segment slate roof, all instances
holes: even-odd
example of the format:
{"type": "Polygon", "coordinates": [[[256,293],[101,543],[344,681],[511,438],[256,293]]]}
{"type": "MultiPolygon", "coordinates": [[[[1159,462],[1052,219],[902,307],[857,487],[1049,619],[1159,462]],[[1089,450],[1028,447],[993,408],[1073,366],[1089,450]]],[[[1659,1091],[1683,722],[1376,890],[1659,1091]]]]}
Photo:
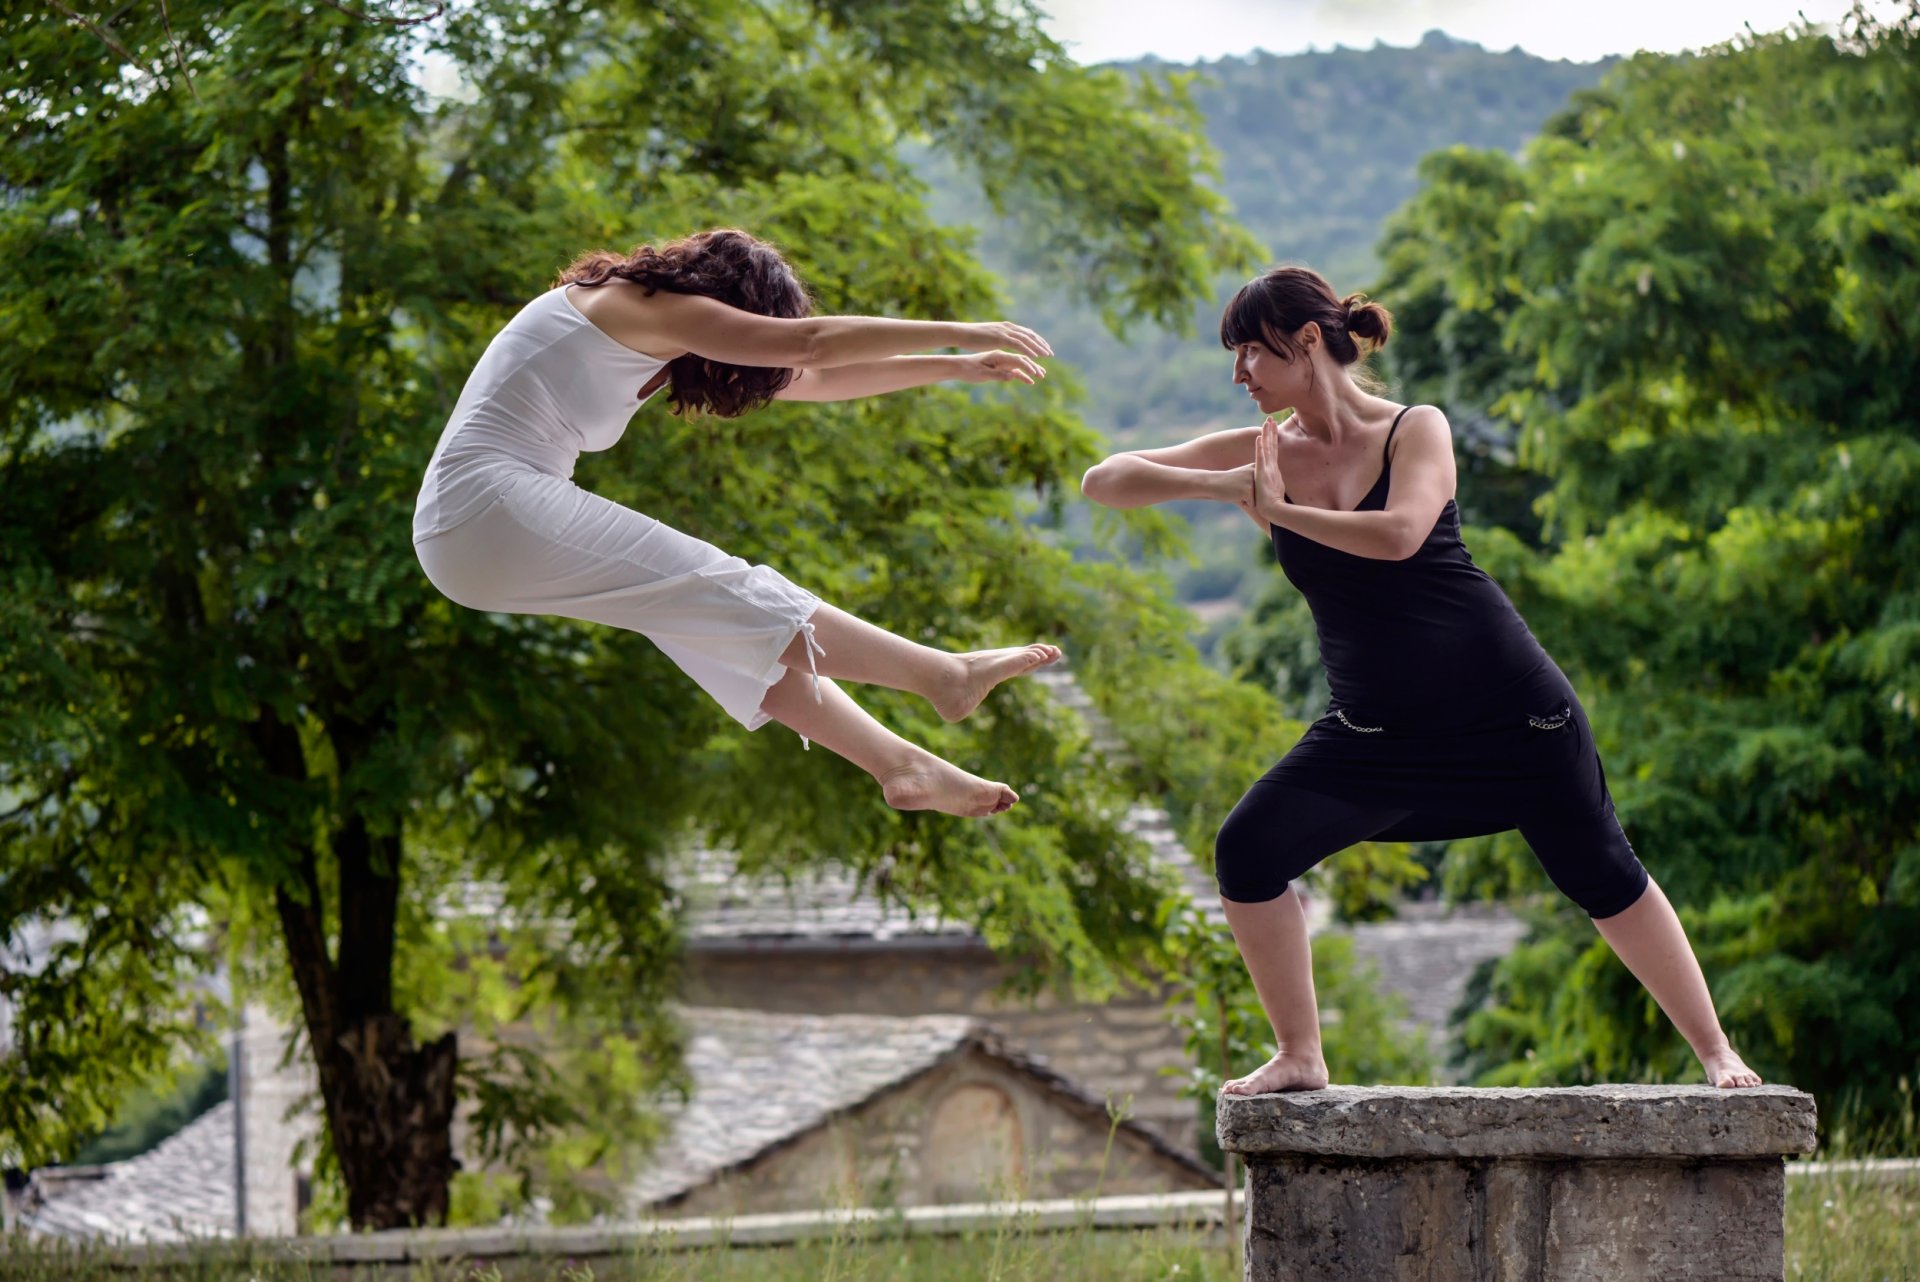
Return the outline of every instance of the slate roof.
{"type": "MultiPolygon", "coordinates": [[[[650,1166],[628,1186],[634,1209],[660,1206],[826,1124],[829,1120],[972,1049],[993,1055],[1105,1129],[1109,1122],[1104,1101],[1004,1041],[988,1024],[968,1016],[800,1015],[697,1007],[682,1012],[691,1033],[686,1062],[694,1085],[690,1098],[673,1112],[668,1137],[650,1158],[650,1166]]],[[[1170,1160],[1212,1179],[1211,1169],[1134,1121],[1123,1121],[1120,1127],[1170,1160]]]]}
{"type": "MultiPolygon", "coordinates": [[[[686,1059],[693,1090],[687,1102],[670,1108],[670,1134],[628,1191],[635,1211],[657,1206],[810,1132],[829,1120],[972,1050],[993,1056],[1102,1130],[1108,1125],[1105,1101],[1008,1043],[986,1023],[969,1016],[796,1015],[727,1009],[687,1008],[679,1012],[690,1033],[686,1059]]],[[[54,1168],[37,1172],[20,1208],[22,1226],[30,1233],[58,1238],[160,1243],[235,1234],[233,1107],[224,1101],[146,1154],[94,1168],[54,1168]]],[[[1211,1179],[1209,1167],[1130,1119],[1121,1128],[1167,1159],[1211,1179]]]]}
{"type": "Polygon", "coordinates": [[[690,945],[710,948],[783,943],[932,942],[967,943],[980,938],[971,927],[875,895],[852,870],[838,866],[811,869],[785,876],[775,873],[741,875],[732,852],[699,846],[679,856],[670,879],[687,906],[686,922],[690,945]]]}
{"type": "Polygon", "coordinates": [[[1505,908],[1495,905],[1465,905],[1451,908],[1435,903],[1402,904],[1397,919],[1331,928],[1353,938],[1355,956],[1377,964],[1382,988],[1406,997],[1411,1021],[1428,1028],[1430,1043],[1438,1060],[1449,1015],[1462,997],[1473,970],[1484,960],[1507,955],[1525,934],[1526,925],[1505,908]]]}
{"type": "Polygon", "coordinates": [[[234,1109],[230,1100],[217,1105],[146,1153],[126,1160],[89,1168],[52,1168],[35,1172],[20,1209],[22,1227],[32,1234],[71,1239],[106,1238],[130,1242],[169,1242],[234,1235],[236,1222],[234,1109]]]}

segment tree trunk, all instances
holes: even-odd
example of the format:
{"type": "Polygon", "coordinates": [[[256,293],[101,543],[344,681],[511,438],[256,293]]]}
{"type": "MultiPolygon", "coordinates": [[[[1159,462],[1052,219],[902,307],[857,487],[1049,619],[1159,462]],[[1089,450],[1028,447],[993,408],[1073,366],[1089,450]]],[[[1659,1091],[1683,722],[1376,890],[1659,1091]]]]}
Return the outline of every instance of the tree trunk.
{"type": "Polygon", "coordinates": [[[355,1229],[382,1229],[444,1224],[448,1211],[450,1182],[458,1164],[452,1153],[452,1120],[455,1102],[456,1036],[452,1031],[423,1046],[416,1046],[406,1020],[395,1013],[370,1017],[341,1035],[323,1060],[323,1089],[329,1100],[332,1140],[347,1185],[349,1218],[355,1229]]]}
{"type": "MultiPolygon", "coordinates": [[[[339,943],[330,950],[317,853],[311,847],[296,851],[294,878],[276,892],[276,905],[314,1056],[332,1149],[347,1187],[349,1220],[355,1229],[402,1228],[444,1224],[456,1160],[451,1146],[458,1044],[453,1031],[423,1046],[415,1044],[409,1022],[393,1010],[393,957],[402,847],[397,835],[373,835],[360,815],[345,815],[331,841],[338,874],[339,943]]],[[[256,738],[275,772],[291,779],[305,776],[304,758],[296,731],[267,710],[256,725],[256,738]]],[[[342,721],[334,726],[333,742],[343,773],[366,750],[366,728],[342,721]]]]}
{"type": "Polygon", "coordinates": [[[305,904],[283,889],[277,897],[283,928],[314,1054],[330,1140],[347,1189],[349,1220],[355,1229],[400,1228],[444,1224],[449,1204],[449,1183],[458,1165],[452,1151],[452,1121],[455,1105],[456,1034],[451,1031],[425,1046],[416,1046],[407,1020],[390,1010],[342,1018],[335,967],[326,955],[315,886],[305,904]]]}

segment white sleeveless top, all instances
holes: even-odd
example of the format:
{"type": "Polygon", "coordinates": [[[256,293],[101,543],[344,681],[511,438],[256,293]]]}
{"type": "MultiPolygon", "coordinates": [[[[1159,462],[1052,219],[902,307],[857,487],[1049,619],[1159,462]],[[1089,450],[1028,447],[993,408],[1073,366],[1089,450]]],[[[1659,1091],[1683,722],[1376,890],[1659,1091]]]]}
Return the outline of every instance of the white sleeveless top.
{"type": "Polygon", "coordinates": [[[531,470],[570,480],[578,455],[612,448],[641,404],[639,390],[665,363],[625,346],[596,326],[576,308],[561,285],[529,302],[491,341],[472,372],[433,453],[416,506],[412,537],[415,543],[452,528],[490,505],[512,473],[531,470]]]}

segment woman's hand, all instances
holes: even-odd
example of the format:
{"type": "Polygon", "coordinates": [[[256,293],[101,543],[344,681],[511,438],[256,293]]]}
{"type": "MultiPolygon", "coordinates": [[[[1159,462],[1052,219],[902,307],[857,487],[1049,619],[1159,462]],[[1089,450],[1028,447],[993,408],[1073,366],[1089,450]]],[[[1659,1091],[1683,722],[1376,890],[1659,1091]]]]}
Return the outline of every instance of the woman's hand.
{"type": "Polygon", "coordinates": [[[1027,356],[1004,351],[991,351],[952,359],[959,361],[959,380],[969,382],[999,382],[1020,381],[1031,385],[1046,377],[1046,370],[1027,356]]]}
{"type": "Polygon", "coordinates": [[[1035,331],[1010,322],[964,323],[953,326],[955,337],[953,345],[970,351],[983,352],[999,349],[1007,349],[1034,358],[1054,355],[1050,345],[1035,331]]]}
{"type": "Polygon", "coordinates": [[[1255,458],[1253,464],[1245,470],[1248,474],[1248,493],[1240,506],[1263,532],[1273,525],[1285,500],[1285,483],[1279,462],[1279,427],[1269,416],[1263,423],[1255,440],[1255,458]]]}
{"type": "Polygon", "coordinates": [[[1268,522],[1257,512],[1255,504],[1255,468],[1253,463],[1218,472],[1219,482],[1215,497],[1220,501],[1232,503],[1240,508],[1258,528],[1265,532],[1268,528],[1268,522]]]}

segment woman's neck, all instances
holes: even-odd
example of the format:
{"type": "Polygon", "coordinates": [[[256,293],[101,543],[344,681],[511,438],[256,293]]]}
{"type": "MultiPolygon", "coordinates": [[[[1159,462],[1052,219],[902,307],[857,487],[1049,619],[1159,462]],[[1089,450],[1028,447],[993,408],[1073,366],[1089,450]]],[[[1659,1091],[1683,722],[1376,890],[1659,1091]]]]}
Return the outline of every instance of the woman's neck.
{"type": "Polygon", "coordinates": [[[1334,366],[1329,369],[1323,368],[1312,390],[1294,408],[1295,423],[1307,434],[1333,444],[1370,429],[1377,414],[1378,399],[1360,389],[1343,367],[1334,366]]]}

